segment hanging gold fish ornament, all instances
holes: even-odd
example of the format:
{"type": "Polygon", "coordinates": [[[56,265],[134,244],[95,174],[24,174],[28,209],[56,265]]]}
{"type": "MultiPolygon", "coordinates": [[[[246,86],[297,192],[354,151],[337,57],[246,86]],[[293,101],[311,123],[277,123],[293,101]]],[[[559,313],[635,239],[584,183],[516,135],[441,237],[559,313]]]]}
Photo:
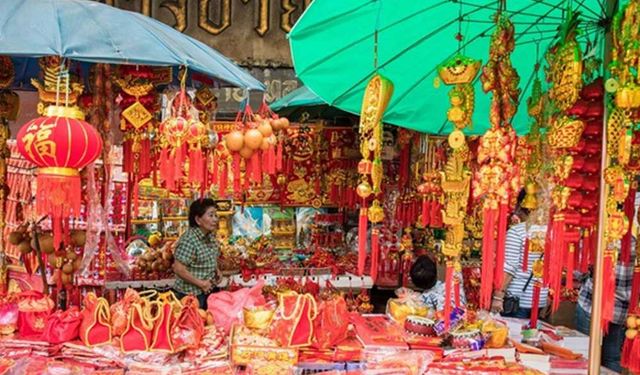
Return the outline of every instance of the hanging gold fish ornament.
{"type": "MultiPolygon", "coordinates": [[[[372,218],[374,223],[382,221],[385,213],[380,209],[379,202],[372,207],[373,212],[369,216],[365,200],[372,194],[376,195],[380,193],[383,176],[383,171],[381,158],[382,150],[382,136],[383,128],[382,119],[393,92],[393,83],[379,74],[375,74],[367,84],[363,99],[359,126],[360,138],[360,150],[362,158],[358,165],[358,172],[361,176],[361,181],[356,190],[361,199],[361,205],[359,217],[358,244],[358,274],[363,275],[366,261],[367,233],[368,219],[372,218]]],[[[372,232],[372,276],[375,276],[376,262],[379,250],[377,246],[377,229],[372,232]]]]}
{"type": "Polygon", "coordinates": [[[550,49],[546,57],[548,63],[547,76],[550,81],[551,86],[549,92],[550,99],[554,101],[559,110],[564,111],[572,107],[579,98],[583,83],[583,68],[582,53],[579,45],[577,41],[577,27],[579,22],[577,13],[574,13],[570,7],[567,10],[567,22],[563,23],[561,33],[561,39],[555,47],[550,49]]]}

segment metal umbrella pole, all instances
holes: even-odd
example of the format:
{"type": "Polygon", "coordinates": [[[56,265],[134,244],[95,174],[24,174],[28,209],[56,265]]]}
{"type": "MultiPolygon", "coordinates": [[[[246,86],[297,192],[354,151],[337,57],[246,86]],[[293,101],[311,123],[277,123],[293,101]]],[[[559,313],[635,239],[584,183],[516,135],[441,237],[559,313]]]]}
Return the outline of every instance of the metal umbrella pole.
{"type": "MultiPolygon", "coordinates": [[[[609,191],[608,185],[604,182],[604,172],[610,162],[610,158],[607,152],[607,125],[609,112],[607,108],[607,95],[605,94],[602,99],[605,100],[603,121],[602,152],[600,178],[600,185],[598,231],[598,239],[594,271],[594,284],[590,324],[589,361],[589,374],[595,375],[600,373],[601,362],[602,329],[601,324],[603,292],[603,273],[604,251],[606,250],[607,244],[605,237],[606,213],[606,201],[609,191]]],[[[612,26],[610,23],[606,30],[603,63],[604,70],[606,70],[611,59],[612,43],[612,26]]],[[[618,1],[614,0],[606,0],[606,10],[611,19],[614,13],[618,1]]]]}

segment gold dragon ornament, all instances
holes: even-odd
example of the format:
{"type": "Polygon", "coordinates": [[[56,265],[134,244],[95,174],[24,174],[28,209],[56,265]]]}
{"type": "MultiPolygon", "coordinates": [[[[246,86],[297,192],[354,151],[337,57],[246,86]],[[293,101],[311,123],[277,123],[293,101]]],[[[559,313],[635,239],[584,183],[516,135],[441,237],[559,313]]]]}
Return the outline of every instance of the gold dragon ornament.
{"type": "MultiPolygon", "coordinates": [[[[366,199],[374,193],[374,197],[380,193],[383,176],[383,169],[381,156],[382,152],[382,145],[383,128],[382,119],[393,92],[393,82],[376,73],[367,84],[363,98],[359,128],[360,136],[360,151],[362,158],[358,165],[358,172],[361,176],[361,181],[356,190],[358,195],[361,199],[361,204],[359,220],[358,245],[358,274],[363,275],[366,259],[367,229],[369,220],[374,224],[381,222],[384,218],[383,211],[379,204],[374,204],[369,213],[366,206],[366,199]]],[[[376,259],[378,255],[373,253],[374,248],[372,246],[372,259],[376,259]]],[[[371,243],[378,242],[374,236],[371,243]]],[[[377,229],[371,233],[377,235],[377,229]]],[[[372,262],[372,268],[377,265],[372,262]]]]}

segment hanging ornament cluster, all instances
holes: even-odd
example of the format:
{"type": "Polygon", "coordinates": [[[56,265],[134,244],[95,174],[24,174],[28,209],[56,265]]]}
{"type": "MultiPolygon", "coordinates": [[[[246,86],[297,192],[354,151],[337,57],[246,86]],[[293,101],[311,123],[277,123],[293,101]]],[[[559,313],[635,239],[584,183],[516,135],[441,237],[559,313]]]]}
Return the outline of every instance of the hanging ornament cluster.
{"type": "Polygon", "coordinates": [[[510,122],[515,114],[517,108],[520,91],[518,87],[520,78],[511,63],[510,56],[515,46],[515,28],[505,13],[500,12],[495,16],[496,28],[491,38],[489,62],[483,68],[481,78],[483,91],[493,93],[490,109],[490,128],[480,139],[477,160],[479,167],[474,178],[473,188],[474,198],[482,200],[484,215],[482,257],[482,283],[480,295],[480,307],[487,310],[490,306],[492,290],[503,288],[506,231],[508,222],[508,211],[518,192],[520,181],[518,167],[514,160],[517,143],[517,137],[510,122]]]}
{"type": "Polygon", "coordinates": [[[132,188],[132,198],[134,212],[137,212],[138,182],[149,175],[154,168],[155,156],[152,145],[152,139],[157,133],[157,122],[154,115],[159,109],[159,102],[155,87],[155,71],[149,66],[137,66],[121,65],[114,72],[113,82],[121,89],[115,102],[120,106],[120,129],[123,133],[123,171],[128,174],[129,184],[132,188]]]}
{"type": "Polygon", "coordinates": [[[287,118],[279,118],[270,111],[264,102],[256,115],[248,104],[243,111],[238,113],[235,123],[235,129],[226,135],[216,148],[216,157],[214,163],[214,183],[219,186],[218,196],[225,196],[228,183],[229,169],[233,173],[233,195],[240,196],[244,192],[248,191],[252,183],[256,185],[263,185],[263,173],[272,176],[282,169],[282,143],[286,136],[286,129],[290,126],[287,118]]]}
{"type": "MultiPolygon", "coordinates": [[[[383,125],[382,120],[384,112],[391,98],[393,91],[393,83],[377,73],[371,78],[366,87],[363,99],[361,113],[359,129],[360,137],[360,151],[362,158],[358,165],[358,173],[362,176],[356,191],[361,200],[358,231],[358,274],[362,276],[365,268],[366,258],[368,220],[375,225],[384,219],[384,211],[381,207],[377,197],[381,192],[381,187],[383,176],[383,167],[381,158],[383,125]],[[373,194],[373,203],[370,210],[367,209],[367,201],[373,194]]],[[[378,236],[378,231],[372,231],[372,245],[375,243],[377,248],[378,236]]],[[[372,247],[372,269],[377,269],[377,264],[373,262],[379,255],[373,253],[374,248],[372,247]]]]}
{"type": "MultiPolygon", "coordinates": [[[[582,77],[582,52],[576,40],[579,19],[569,7],[566,14],[566,18],[561,28],[560,40],[546,53],[547,65],[546,76],[550,86],[548,95],[551,112],[548,118],[549,128],[546,139],[552,156],[551,164],[553,168],[551,179],[554,188],[551,193],[552,205],[550,211],[550,226],[547,236],[544,255],[544,272],[543,277],[545,285],[549,287],[553,297],[552,307],[554,311],[559,307],[562,288],[563,268],[567,271],[567,281],[571,286],[575,264],[576,245],[582,240],[579,228],[581,217],[579,208],[581,193],[575,190],[582,184],[582,169],[585,165],[584,157],[580,153],[579,146],[586,123],[579,117],[585,114],[587,101],[578,101],[583,84],[582,77]]],[[[599,162],[596,166],[596,174],[599,169],[599,162]]],[[[597,183],[592,187],[597,189],[597,183]]]]}
{"type": "Polygon", "coordinates": [[[170,114],[159,126],[159,142],[161,150],[159,161],[160,176],[169,191],[178,191],[183,187],[181,181],[186,180],[188,186],[195,188],[202,188],[206,183],[206,165],[205,148],[209,142],[207,126],[200,121],[199,112],[195,107],[192,99],[187,92],[185,82],[186,72],[182,80],[180,90],[169,101],[168,107],[170,114]],[[185,162],[188,163],[188,171],[185,170],[185,162]]]}
{"type": "MultiPolygon", "coordinates": [[[[640,31],[640,1],[630,0],[626,6],[621,7],[614,17],[612,29],[613,44],[610,67],[611,76],[605,84],[606,91],[614,95],[607,123],[607,146],[606,154],[607,166],[604,173],[606,201],[604,230],[606,243],[604,255],[604,263],[601,268],[603,273],[603,296],[614,295],[616,286],[615,271],[618,255],[617,249],[621,248],[623,261],[629,263],[630,223],[632,219],[636,185],[635,181],[638,174],[637,166],[633,132],[638,123],[640,104],[640,79],[637,68],[640,64],[640,47],[637,42],[640,31]]],[[[630,368],[640,368],[640,343],[634,342],[635,351],[630,349],[626,343],[622,361],[630,368]]],[[[614,298],[603,298],[602,313],[602,327],[606,330],[614,315],[614,298]]],[[[629,305],[630,317],[634,316],[636,306],[629,305]]]]}
{"type": "MultiPolygon", "coordinates": [[[[474,93],[472,84],[480,69],[481,61],[472,59],[461,55],[457,55],[438,68],[439,77],[448,85],[455,85],[449,93],[451,107],[447,113],[448,120],[453,123],[455,128],[449,136],[448,141],[450,149],[448,157],[444,166],[444,172],[440,172],[440,179],[442,195],[444,199],[444,208],[441,212],[441,218],[437,215],[430,215],[429,223],[434,227],[445,225],[447,230],[442,248],[442,254],[446,257],[445,296],[445,325],[448,329],[451,309],[451,294],[460,281],[454,278],[454,269],[461,272],[460,257],[463,250],[463,242],[465,235],[465,221],[470,190],[471,173],[467,167],[470,153],[466,140],[462,130],[470,126],[474,108],[474,93]]],[[[438,178],[432,172],[439,169],[437,154],[430,156],[428,148],[426,158],[431,160],[432,165],[427,166],[424,178],[426,183],[430,180],[435,182],[438,178]]],[[[427,225],[426,213],[438,208],[438,202],[431,203],[431,210],[427,208],[423,201],[423,209],[422,224],[427,225]]],[[[423,188],[430,185],[420,185],[418,189],[423,188]]],[[[436,197],[440,192],[434,191],[436,197]]]]}

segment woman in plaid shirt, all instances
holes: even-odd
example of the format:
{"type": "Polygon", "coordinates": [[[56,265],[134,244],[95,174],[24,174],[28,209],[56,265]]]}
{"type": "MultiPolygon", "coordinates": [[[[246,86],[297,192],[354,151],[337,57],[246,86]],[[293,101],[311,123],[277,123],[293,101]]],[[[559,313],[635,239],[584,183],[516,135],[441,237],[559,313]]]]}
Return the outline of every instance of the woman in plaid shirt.
{"type": "Polygon", "coordinates": [[[178,240],[174,253],[174,263],[173,267],[176,277],[174,292],[179,299],[190,293],[196,296],[202,309],[207,309],[207,298],[219,280],[220,274],[217,265],[217,261],[219,254],[219,244],[215,238],[214,233],[217,227],[218,219],[214,201],[210,199],[197,199],[191,205],[189,211],[189,228],[178,240]]]}

